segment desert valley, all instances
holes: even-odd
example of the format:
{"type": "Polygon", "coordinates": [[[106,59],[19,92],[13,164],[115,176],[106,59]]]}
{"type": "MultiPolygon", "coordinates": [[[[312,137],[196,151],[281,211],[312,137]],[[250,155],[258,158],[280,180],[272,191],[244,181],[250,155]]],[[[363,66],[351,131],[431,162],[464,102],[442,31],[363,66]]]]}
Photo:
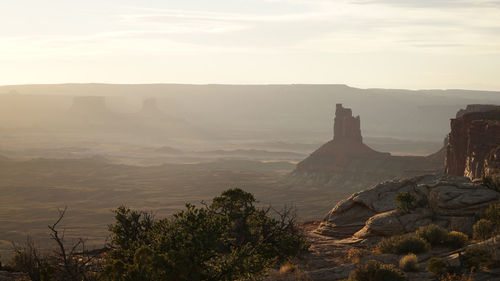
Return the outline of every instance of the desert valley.
{"type": "MultiPolygon", "coordinates": [[[[54,247],[47,228],[58,216],[58,210],[67,209],[60,227],[64,229],[66,242],[84,238],[88,249],[107,249],[110,237],[108,228],[113,222],[113,210],[121,205],[150,212],[156,217],[167,217],[184,208],[185,202],[200,206],[228,188],[240,188],[255,195],[258,206],[293,207],[297,213],[297,221],[310,244],[308,257],[289,273],[272,273],[268,278],[279,280],[338,280],[348,278],[358,264],[371,259],[398,266],[402,252],[370,253],[382,239],[396,235],[406,235],[428,225],[436,225],[445,231],[457,231],[472,238],[474,225],[481,213],[500,198],[494,179],[489,185],[483,179],[495,177],[499,170],[500,116],[500,93],[464,91],[410,91],[373,89],[363,90],[340,85],[199,86],[187,85],[34,85],[1,87],[0,159],[1,219],[0,253],[4,265],[14,256],[12,245],[22,245],[28,234],[44,252],[54,247]],[[406,209],[401,211],[396,196],[405,193],[411,198],[406,209]]],[[[438,276],[425,270],[425,262],[433,255],[441,256],[451,264],[457,263],[456,250],[443,247],[418,256],[420,269],[406,273],[408,280],[428,280],[438,276]]],[[[477,280],[496,280],[495,273],[486,270],[475,273],[477,280]]]]}

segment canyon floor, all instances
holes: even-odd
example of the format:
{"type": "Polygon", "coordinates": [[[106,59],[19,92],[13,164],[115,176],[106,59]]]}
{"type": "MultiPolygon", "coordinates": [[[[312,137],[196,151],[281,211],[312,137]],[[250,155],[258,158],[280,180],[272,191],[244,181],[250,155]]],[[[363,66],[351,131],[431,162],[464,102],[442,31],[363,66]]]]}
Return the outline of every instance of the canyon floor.
{"type": "Polygon", "coordinates": [[[48,230],[47,225],[57,218],[58,210],[67,207],[68,210],[63,222],[68,239],[83,237],[88,240],[88,244],[97,247],[102,247],[108,235],[107,225],[113,222],[112,210],[122,204],[137,209],[151,211],[158,217],[167,216],[183,208],[185,203],[200,204],[201,201],[208,201],[224,190],[233,187],[240,187],[254,194],[261,205],[271,205],[275,208],[280,208],[285,205],[297,207],[299,221],[320,220],[339,201],[353,191],[332,188],[328,189],[312,189],[286,184],[286,176],[295,166],[286,162],[271,163],[237,160],[222,160],[210,163],[186,164],[169,164],[154,166],[134,166],[114,164],[99,158],[71,160],[38,159],[23,161],[0,160],[0,188],[2,192],[0,199],[0,253],[2,261],[6,262],[12,254],[12,242],[23,242],[28,234],[45,249],[50,248],[52,242],[48,238],[48,230]]]}

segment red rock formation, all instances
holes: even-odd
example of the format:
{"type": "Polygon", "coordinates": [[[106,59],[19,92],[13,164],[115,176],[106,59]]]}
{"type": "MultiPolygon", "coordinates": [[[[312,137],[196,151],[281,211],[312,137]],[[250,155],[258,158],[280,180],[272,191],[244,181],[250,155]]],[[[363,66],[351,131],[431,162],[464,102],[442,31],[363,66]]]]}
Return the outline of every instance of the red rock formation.
{"type": "Polygon", "coordinates": [[[336,111],[334,121],[334,141],[348,141],[361,143],[362,139],[360,127],[360,116],[353,117],[351,109],[347,108],[343,108],[342,104],[336,104],[336,111]]]}
{"type": "Polygon", "coordinates": [[[457,118],[451,120],[451,130],[447,147],[447,152],[445,164],[445,172],[452,175],[465,176],[474,179],[489,175],[495,170],[498,164],[497,149],[500,144],[500,110],[482,111],[484,108],[496,108],[485,106],[478,107],[476,104],[474,107],[469,107],[464,111],[457,112],[457,118]],[[478,112],[473,112],[474,108],[482,110],[478,112]]]}
{"type": "Polygon", "coordinates": [[[417,175],[424,173],[433,173],[442,171],[444,159],[444,150],[427,157],[409,156],[393,156],[389,153],[377,152],[363,143],[360,128],[360,118],[352,115],[351,109],[343,108],[341,104],[337,104],[334,122],[334,138],[319,148],[298,164],[296,169],[292,175],[299,183],[307,185],[330,185],[338,187],[347,186],[353,189],[361,188],[387,179],[417,175]]]}
{"type": "Polygon", "coordinates": [[[472,105],[467,105],[466,109],[461,109],[457,112],[456,117],[457,118],[459,118],[466,114],[476,112],[484,112],[496,110],[500,110],[500,106],[488,104],[470,104],[472,105]]]}

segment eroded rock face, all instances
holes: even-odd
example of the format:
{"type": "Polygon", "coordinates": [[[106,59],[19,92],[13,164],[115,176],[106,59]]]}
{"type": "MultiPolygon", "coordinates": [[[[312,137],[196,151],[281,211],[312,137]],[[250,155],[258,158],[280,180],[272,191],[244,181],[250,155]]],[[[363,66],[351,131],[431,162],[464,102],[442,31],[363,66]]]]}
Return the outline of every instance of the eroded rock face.
{"type": "Polygon", "coordinates": [[[485,158],[484,169],[484,174],[487,176],[500,175],[500,145],[496,148],[491,150],[486,159],[485,158]]]}
{"type": "Polygon", "coordinates": [[[376,236],[388,236],[415,231],[418,227],[434,223],[452,229],[468,233],[472,231],[472,221],[474,216],[492,203],[500,200],[500,192],[488,189],[480,184],[472,183],[469,178],[461,177],[428,175],[402,180],[385,182],[374,186],[364,191],[359,192],[340,202],[332,209],[318,228],[316,232],[335,237],[344,238],[353,236],[357,238],[366,238],[376,236]],[[409,192],[415,199],[415,209],[409,213],[401,213],[396,211],[394,199],[399,192],[409,192]]]}
{"type": "Polygon", "coordinates": [[[450,175],[465,176],[471,179],[475,179],[496,173],[500,164],[498,160],[498,154],[497,149],[500,144],[500,107],[492,106],[486,106],[480,107],[476,104],[475,107],[468,107],[467,110],[457,113],[457,118],[451,120],[451,130],[447,147],[445,166],[445,172],[450,175]],[[472,112],[473,109],[483,110],[490,108],[498,108],[491,111],[472,112]]]}

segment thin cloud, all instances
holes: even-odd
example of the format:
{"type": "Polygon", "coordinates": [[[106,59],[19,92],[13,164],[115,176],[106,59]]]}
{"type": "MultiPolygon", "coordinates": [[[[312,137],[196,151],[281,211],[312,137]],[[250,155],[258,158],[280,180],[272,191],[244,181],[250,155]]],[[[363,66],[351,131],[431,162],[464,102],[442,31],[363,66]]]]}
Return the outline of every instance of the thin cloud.
{"type": "Polygon", "coordinates": [[[476,7],[500,7],[500,1],[492,0],[420,0],[416,1],[412,0],[352,0],[352,3],[359,4],[387,4],[397,6],[415,7],[432,8],[453,8],[476,7]]]}

